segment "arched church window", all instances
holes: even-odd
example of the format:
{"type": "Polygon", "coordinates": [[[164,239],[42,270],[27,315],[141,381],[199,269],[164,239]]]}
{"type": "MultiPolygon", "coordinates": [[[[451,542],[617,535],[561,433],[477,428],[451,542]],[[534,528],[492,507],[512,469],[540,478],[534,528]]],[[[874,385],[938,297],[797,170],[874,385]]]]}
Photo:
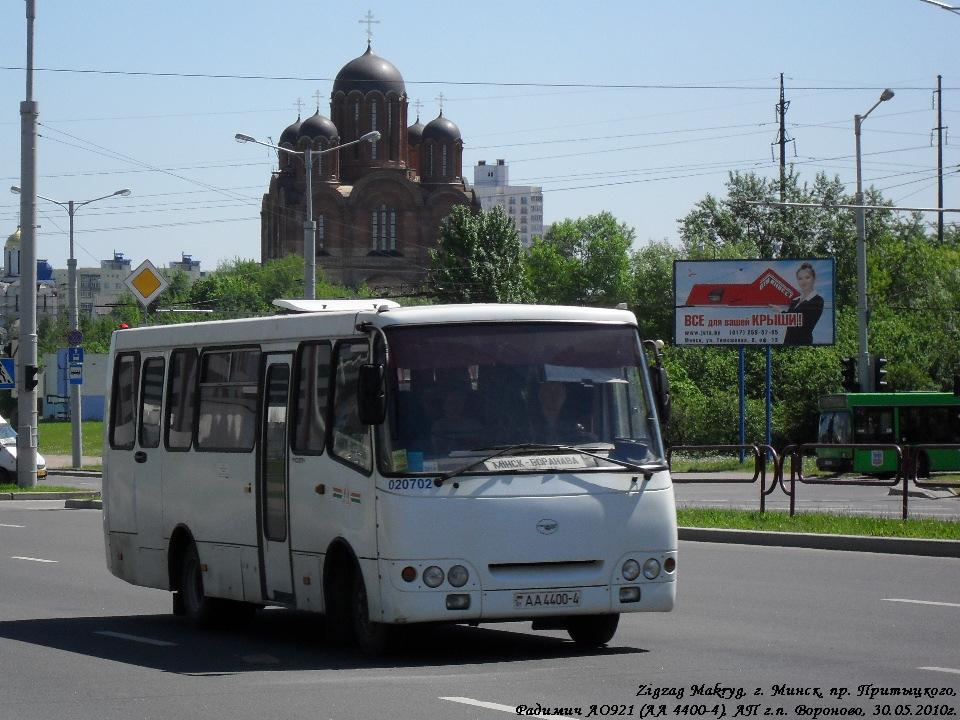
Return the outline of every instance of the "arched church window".
{"type": "Polygon", "coordinates": [[[447,166],[448,168],[447,146],[443,145],[441,148],[441,176],[445,177],[448,175],[447,166]]]}
{"type": "Polygon", "coordinates": [[[384,204],[371,211],[371,251],[376,252],[395,252],[397,248],[397,209],[389,208],[384,204]]]}
{"type": "Polygon", "coordinates": [[[397,152],[395,144],[395,134],[393,131],[393,121],[395,100],[389,98],[386,103],[387,119],[385,130],[385,141],[389,160],[397,160],[397,152]]]}
{"type": "MultiPolygon", "coordinates": [[[[360,100],[356,99],[354,106],[354,137],[358,139],[361,135],[360,128],[360,100]]],[[[355,159],[360,159],[360,143],[359,143],[354,146],[354,155],[355,159]]]]}
{"type": "MultiPolygon", "coordinates": [[[[376,100],[371,100],[371,131],[378,130],[377,117],[377,104],[376,100]]],[[[371,151],[371,159],[377,159],[378,155],[378,141],[374,141],[370,143],[371,151]]]]}

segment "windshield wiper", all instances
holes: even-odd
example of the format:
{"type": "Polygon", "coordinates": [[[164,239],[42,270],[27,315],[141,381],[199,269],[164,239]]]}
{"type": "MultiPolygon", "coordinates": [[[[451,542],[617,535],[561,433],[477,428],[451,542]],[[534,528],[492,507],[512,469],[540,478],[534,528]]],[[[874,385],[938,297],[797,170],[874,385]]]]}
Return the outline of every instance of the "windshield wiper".
{"type": "Polygon", "coordinates": [[[442,486],[443,482],[466,472],[474,468],[509,452],[521,450],[536,451],[552,450],[557,451],[571,451],[617,464],[623,467],[643,473],[645,479],[649,479],[654,472],[668,468],[665,464],[639,464],[602,455],[579,447],[559,444],[548,444],[528,443],[524,444],[509,445],[499,448],[496,452],[454,470],[442,474],[434,480],[436,486],[442,486]]]}

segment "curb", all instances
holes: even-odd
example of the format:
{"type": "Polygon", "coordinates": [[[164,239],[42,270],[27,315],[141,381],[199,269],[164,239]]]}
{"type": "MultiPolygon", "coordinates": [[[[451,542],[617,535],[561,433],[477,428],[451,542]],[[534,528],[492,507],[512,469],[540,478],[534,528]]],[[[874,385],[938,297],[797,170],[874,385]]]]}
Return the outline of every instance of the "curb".
{"type": "Polygon", "coordinates": [[[89,509],[102,510],[102,500],[96,499],[69,499],[65,501],[65,509],[89,509]]]}
{"type": "Polygon", "coordinates": [[[103,475],[101,471],[89,470],[78,470],[71,468],[51,468],[47,467],[48,475],[52,474],[73,477],[86,477],[99,478],[103,475]]]}
{"type": "Polygon", "coordinates": [[[913,538],[890,538],[882,537],[753,531],[728,529],[694,528],[678,528],[679,540],[698,542],[727,543],[754,545],[878,553],[960,558],[960,541],[913,538]]]}
{"type": "Polygon", "coordinates": [[[42,500],[94,499],[100,496],[100,492],[82,491],[78,491],[72,492],[68,491],[66,492],[20,492],[0,493],[0,501],[4,500],[17,501],[42,500]]]}

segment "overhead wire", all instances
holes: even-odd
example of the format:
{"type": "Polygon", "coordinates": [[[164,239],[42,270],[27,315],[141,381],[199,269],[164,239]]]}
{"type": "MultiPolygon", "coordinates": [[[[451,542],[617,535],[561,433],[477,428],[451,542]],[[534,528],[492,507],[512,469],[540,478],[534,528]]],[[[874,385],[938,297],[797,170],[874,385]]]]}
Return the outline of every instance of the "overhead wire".
{"type": "MultiPolygon", "coordinates": [[[[775,85],[730,84],[722,81],[711,83],[608,83],[586,82],[552,82],[425,79],[405,79],[405,83],[415,85],[444,85],[470,87],[479,86],[502,87],[581,88],[592,89],[641,89],[774,91],[779,87],[775,85]]],[[[315,82],[333,82],[336,78],[287,75],[265,75],[218,73],[126,70],[94,68],[69,68],[35,67],[34,72],[44,73],[167,78],[315,82]]],[[[882,90],[886,87],[863,85],[835,85],[816,86],[792,85],[792,91],[831,91],[882,90]]],[[[902,85],[891,88],[899,91],[929,91],[931,87],[902,85]]],[[[25,66],[0,66],[0,71],[25,71],[25,66]]],[[[945,90],[956,90],[960,88],[948,87],[945,90]]]]}

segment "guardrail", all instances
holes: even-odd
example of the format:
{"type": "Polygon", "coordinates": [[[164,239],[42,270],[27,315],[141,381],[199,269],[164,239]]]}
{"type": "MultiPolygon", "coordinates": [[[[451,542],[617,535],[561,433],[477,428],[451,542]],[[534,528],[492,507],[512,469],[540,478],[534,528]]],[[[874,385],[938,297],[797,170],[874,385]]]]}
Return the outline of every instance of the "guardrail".
{"type": "Polygon", "coordinates": [[[907,446],[905,462],[907,475],[917,487],[931,489],[950,489],[958,487],[958,483],[939,483],[927,480],[921,482],[920,475],[928,476],[939,471],[931,468],[933,464],[929,455],[929,451],[956,451],[960,456],[960,444],[952,443],[945,444],[918,444],[907,446]]]}
{"type": "Polygon", "coordinates": [[[842,444],[810,443],[788,446],[784,448],[777,474],[780,486],[790,499],[790,515],[795,516],[796,494],[796,483],[815,485],[881,486],[894,487],[899,484],[903,483],[903,494],[902,517],[906,520],[908,513],[908,494],[907,477],[904,471],[904,452],[900,445],[892,444],[842,444]],[[894,451],[897,460],[895,477],[891,480],[879,478],[871,479],[866,478],[804,477],[802,467],[803,459],[808,453],[812,454],[819,449],[851,450],[854,458],[857,450],[878,451],[894,451]],[[788,457],[790,461],[790,490],[784,484],[784,467],[788,457]]]}
{"type": "Polygon", "coordinates": [[[725,477],[716,475],[688,478],[674,478],[673,483],[700,483],[704,484],[713,483],[728,483],[751,484],[759,481],[759,500],[761,513],[765,511],[765,502],[766,496],[772,493],[776,486],[777,470],[781,464],[780,456],[772,446],[751,444],[752,445],[682,445],[672,446],[667,449],[667,462],[670,466],[673,452],[687,452],[700,453],[709,452],[736,453],[747,452],[752,453],[754,460],[754,474],[752,478],[732,477],[725,477]],[[767,489],[767,459],[774,464],[774,477],[767,489]]]}
{"type": "Polygon", "coordinates": [[[847,444],[805,443],[789,445],[779,455],[773,447],[766,445],[677,445],[667,449],[667,461],[670,466],[673,452],[696,453],[752,453],[754,460],[754,473],[752,478],[722,476],[718,473],[694,477],[674,478],[674,483],[730,483],[749,484],[759,481],[760,513],[765,512],[766,499],[778,486],[789,498],[789,514],[796,515],[797,485],[835,485],[891,487],[902,486],[902,519],[907,519],[909,514],[909,484],[925,489],[956,489],[960,483],[921,480],[921,475],[928,475],[934,463],[930,455],[931,451],[960,451],[960,444],[918,444],[912,445],[856,443],[847,444]],[[892,452],[896,459],[895,471],[883,471],[890,477],[873,476],[840,477],[804,476],[803,471],[803,458],[816,454],[818,450],[850,450],[851,468],[854,464],[857,451],[892,452]],[[767,462],[773,463],[773,475],[768,487],[767,462]],[[786,472],[789,459],[789,480],[786,472]]]}

